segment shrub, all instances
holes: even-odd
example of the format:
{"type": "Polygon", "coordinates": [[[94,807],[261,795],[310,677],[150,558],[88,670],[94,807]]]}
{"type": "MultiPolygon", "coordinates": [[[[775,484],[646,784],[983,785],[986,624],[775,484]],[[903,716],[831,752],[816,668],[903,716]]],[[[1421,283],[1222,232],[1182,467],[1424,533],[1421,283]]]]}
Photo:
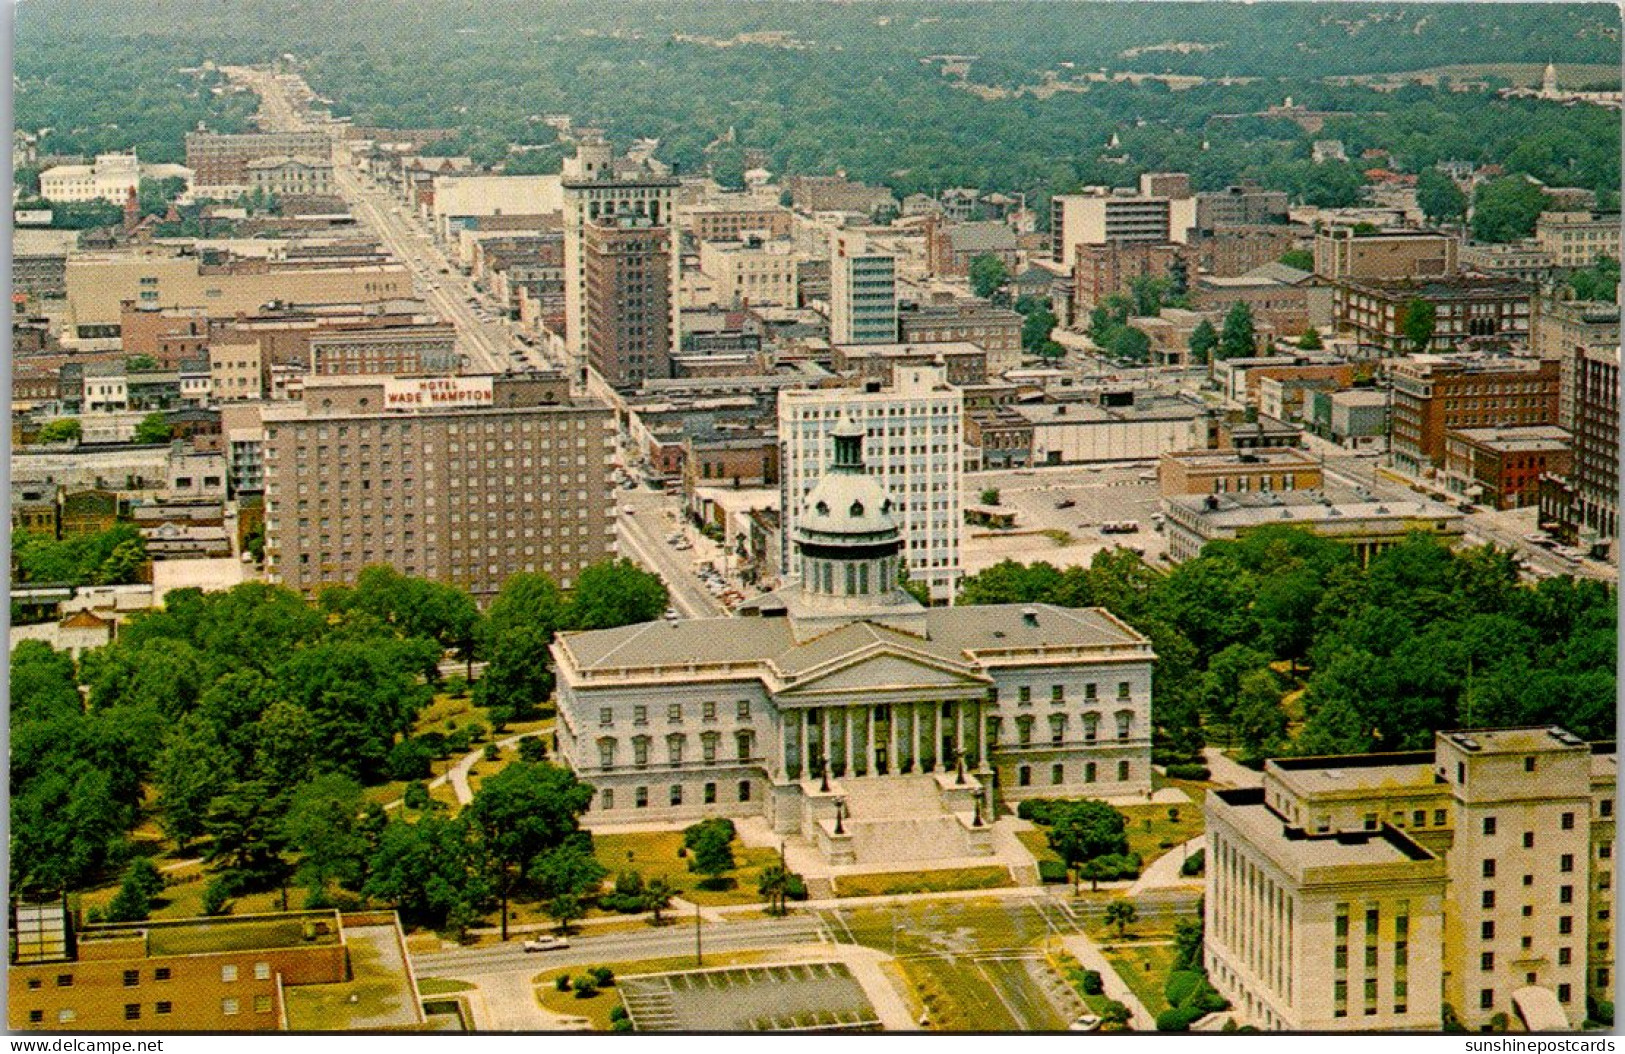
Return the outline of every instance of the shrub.
{"type": "Polygon", "coordinates": [[[571,986],[574,991],[575,998],[580,999],[592,998],[598,994],[598,987],[592,976],[584,974],[575,978],[571,986]]]}
{"type": "Polygon", "coordinates": [[[611,1008],[607,1016],[611,1022],[618,1022],[623,1020],[627,1020],[629,1016],[624,1006],[618,1005],[611,1008]]]}
{"type": "Polygon", "coordinates": [[[490,761],[496,761],[500,759],[501,751],[496,742],[488,742],[484,748],[483,753],[485,760],[490,761]]]}
{"type": "Polygon", "coordinates": [[[1085,995],[1103,995],[1103,980],[1101,975],[1097,970],[1090,969],[1083,971],[1081,986],[1085,995]]]}
{"type": "Polygon", "coordinates": [[[1066,883],[1069,879],[1068,870],[1064,862],[1057,860],[1045,859],[1038,861],[1038,874],[1042,882],[1049,883],[1066,883]]]}
{"type": "Polygon", "coordinates": [[[1610,1001],[1593,999],[1588,1000],[1590,1004],[1588,1016],[1598,1023],[1611,1026],[1614,1022],[1614,1004],[1610,1001]]]}
{"type": "Polygon", "coordinates": [[[737,835],[732,821],[723,817],[713,817],[690,826],[683,831],[685,848],[692,849],[699,840],[703,839],[708,831],[714,829],[727,835],[722,840],[731,843],[737,835]]]}
{"type": "Polygon", "coordinates": [[[430,775],[433,755],[429,747],[417,739],[405,739],[391,747],[384,764],[390,779],[399,780],[413,780],[425,778],[430,775]]]}
{"type": "Polygon", "coordinates": [[[487,715],[494,731],[500,732],[513,720],[514,714],[512,707],[496,706],[488,710],[487,715]]]}
{"type": "Polygon", "coordinates": [[[478,722],[474,722],[466,727],[472,742],[479,742],[485,739],[488,733],[488,729],[483,725],[478,722]]]}
{"type": "Polygon", "coordinates": [[[1038,798],[1024,800],[1019,803],[1017,809],[1018,817],[1042,826],[1047,826],[1052,822],[1051,818],[1055,809],[1061,802],[1056,799],[1049,799],[1038,798]]]}
{"type": "Polygon", "coordinates": [[[519,739],[518,750],[521,761],[528,763],[535,763],[546,759],[547,752],[544,740],[540,736],[531,735],[519,739]]]}
{"type": "Polygon", "coordinates": [[[629,1017],[624,1017],[617,1019],[612,1019],[611,1030],[615,1032],[630,1032],[634,1030],[632,1022],[629,1017]]]}
{"type": "Polygon", "coordinates": [[[555,987],[558,992],[567,992],[571,990],[572,978],[569,973],[565,973],[558,976],[555,980],[555,987]]]}
{"type": "Polygon", "coordinates": [[[1184,860],[1181,865],[1180,871],[1182,876],[1191,877],[1205,874],[1205,849],[1199,849],[1184,860]]]}
{"type": "Polygon", "coordinates": [[[804,901],[808,899],[809,893],[803,877],[798,874],[791,873],[786,884],[786,899],[793,901],[804,901]]]}
{"type": "Polygon", "coordinates": [[[1170,1005],[1174,1007],[1185,1005],[1190,998],[1198,989],[1204,980],[1201,974],[1192,970],[1176,970],[1171,972],[1165,985],[1165,995],[1170,1005]]]}
{"type": "Polygon", "coordinates": [[[408,783],[404,790],[403,797],[403,804],[406,809],[420,810],[428,807],[432,800],[426,785],[420,781],[408,783]]]}
{"type": "Polygon", "coordinates": [[[1205,1016],[1205,1012],[1195,1007],[1174,1007],[1158,1015],[1156,1019],[1156,1027],[1158,1031],[1167,1032],[1183,1032],[1188,1031],[1191,1024],[1205,1016]]]}
{"type": "Polygon", "coordinates": [[[1088,877],[1101,881],[1126,880],[1137,878],[1141,870],[1141,857],[1135,853],[1099,856],[1085,863],[1091,868],[1091,873],[1088,877]]]}
{"type": "Polygon", "coordinates": [[[470,731],[466,728],[453,730],[445,737],[445,745],[448,752],[454,754],[462,754],[468,752],[472,739],[470,731]]]}
{"type": "Polygon", "coordinates": [[[201,899],[201,910],[205,916],[217,916],[229,913],[231,888],[226,876],[219,876],[209,882],[203,892],[201,899]]]}
{"type": "Polygon", "coordinates": [[[448,753],[446,735],[438,731],[428,731],[414,738],[429,750],[433,758],[444,758],[448,753]]]}
{"type": "Polygon", "coordinates": [[[611,968],[604,966],[598,966],[588,971],[598,987],[610,987],[614,985],[615,974],[611,968]]]}
{"type": "Polygon", "coordinates": [[[1187,764],[1171,764],[1166,766],[1165,773],[1169,778],[1202,781],[1210,779],[1210,769],[1205,765],[1191,763],[1187,764]]]}

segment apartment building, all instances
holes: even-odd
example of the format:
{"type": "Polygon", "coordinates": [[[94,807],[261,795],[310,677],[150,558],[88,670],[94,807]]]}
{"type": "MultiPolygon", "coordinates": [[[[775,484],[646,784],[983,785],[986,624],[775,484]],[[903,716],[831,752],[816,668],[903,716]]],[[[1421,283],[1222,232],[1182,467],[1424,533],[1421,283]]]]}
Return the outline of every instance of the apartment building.
{"type": "Polygon", "coordinates": [[[1458,276],[1453,278],[1344,280],[1333,286],[1333,314],[1338,333],[1352,335],[1362,347],[1394,355],[1415,350],[1446,351],[1467,347],[1505,347],[1525,344],[1529,339],[1532,287],[1516,279],[1475,276],[1458,276]],[[1435,314],[1434,328],[1425,349],[1418,349],[1404,329],[1411,304],[1418,302],[1430,304],[1435,314]]]}
{"type": "Polygon", "coordinates": [[[860,389],[781,390],[778,399],[778,432],[781,445],[781,566],[788,577],[801,575],[800,555],[792,542],[806,496],[823,475],[830,455],[832,430],[846,416],[865,430],[866,469],[894,501],[903,538],[903,559],[911,579],[928,584],[934,602],[951,602],[963,572],[961,558],[963,447],[963,393],[948,383],[944,368],[932,366],[897,367],[890,387],[871,380],[860,389]]]}
{"type": "Polygon", "coordinates": [[[831,236],[830,340],[832,344],[890,344],[897,340],[899,316],[896,277],[897,261],[891,254],[870,251],[867,237],[861,231],[835,230],[831,236]]]}
{"type": "Polygon", "coordinates": [[[1205,903],[1207,972],[1243,1018],[1263,1029],[1314,1031],[1438,1030],[1448,1010],[1467,1027],[1488,1030],[1498,1015],[1520,1018],[1530,1030],[1575,1030],[1586,1016],[1586,997],[1613,998],[1612,903],[1616,760],[1613,744],[1588,744],[1559,727],[1439,732],[1432,751],[1270,760],[1259,788],[1216,791],[1205,800],[1209,886],[1205,903]]]}
{"type": "Polygon", "coordinates": [[[1023,353],[1022,338],[1023,316],[1013,310],[996,307],[981,301],[957,301],[949,304],[903,305],[899,312],[899,341],[910,345],[965,342],[977,345],[986,353],[986,374],[999,377],[1008,370],[1021,367],[1023,353]]]}
{"type": "Polygon", "coordinates": [[[1414,355],[1388,363],[1391,388],[1392,455],[1397,468],[1417,475],[1444,465],[1446,432],[1457,429],[1557,425],[1559,364],[1550,360],[1462,355],[1414,355]]]}
{"type": "Polygon", "coordinates": [[[583,310],[588,365],[608,384],[617,388],[635,388],[649,379],[670,377],[673,340],[674,295],[670,280],[673,252],[671,228],[646,216],[620,214],[587,220],[582,231],[584,293],[583,310]]]}
{"type": "Polygon", "coordinates": [[[1441,232],[1403,229],[1371,230],[1364,225],[1330,224],[1317,229],[1314,239],[1315,274],[1330,281],[1443,277],[1456,274],[1458,270],[1458,238],[1441,232]]]}
{"type": "Polygon", "coordinates": [[[528,375],[443,378],[311,378],[300,401],[263,408],[267,577],[309,594],[326,585],[352,582],[364,566],[384,562],[403,572],[457,585],[486,600],[516,571],[544,571],[567,588],[585,566],[609,558],[614,552],[614,503],[609,479],[613,454],[613,418],[607,406],[590,399],[572,401],[562,376],[528,375]]]}
{"type": "Polygon", "coordinates": [[[1605,255],[1619,260],[1621,251],[1621,236],[1620,217],[1619,213],[1565,212],[1544,212],[1537,219],[1534,240],[1551,258],[1554,265],[1560,267],[1587,267],[1595,263],[1598,257],[1605,255]]]}
{"type": "Polygon", "coordinates": [[[1112,295],[1129,295],[1136,280],[1148,278],[1167,279],[1177,266],[1183,266],[1186,258],[1185,246],[1170,243],[1146,241],[1114,241],[1079,244],[1073,248],[1073,316],[1079,319],[1087,319],[1091,310],[1112,295]]]}
{"type": "Polygon", "coordinates": [[[1195,226],[1203,230],[1212,230],[1217,228],[1280,224],[1288,223],[1289,195],[1283,191],[1266,190],[1258,184],[1244,184],[1225,187],[1222,191],[1197,193],[1196,197],[1195,226]]]}

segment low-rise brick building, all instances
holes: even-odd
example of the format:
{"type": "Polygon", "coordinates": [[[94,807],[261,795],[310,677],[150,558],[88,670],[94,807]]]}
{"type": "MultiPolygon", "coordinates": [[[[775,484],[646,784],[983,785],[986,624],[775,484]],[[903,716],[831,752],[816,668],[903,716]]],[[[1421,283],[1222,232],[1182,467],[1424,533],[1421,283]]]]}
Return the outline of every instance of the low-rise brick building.
{"type": "Polygon", "coordinates": [[[1448,489],[1478,503],[1497,509],[1514,509],[1538,504],[1541,474],[1568,476],[1573,461],[1569,434],[1553,425],[1515,428],[1456,429],[1445,433],[1445,481],[1448,489]]]}
{"type": "Polygon", "coordinates": [[[1385,354],[1399,354],[1415,350],[1446,351],[1471,348],[1492,349],[1526,345],[1530,335],[1531,297],[1534,288],[1516,279],[1468,275],[1436,279],[1348,280],[1334,286],[1333,309],[1337,332],[1353,335],[1360,345],[1385,354]],[[1425,348],[1418,348],[1405,329],[1412,303],[1431,304],[1435,315],[1432,333],[1425,348]]]}
{"type": "Polygon", "coordinates": [[[1556,361],[1521,358],[1460,355],[1416,355],[1390,361],[1392,450],[1395,466],[1409,473],[1422,473],[1444,465],[1446,432],[1457,429],[1557,425],[1559,365],[1556,361]]]}

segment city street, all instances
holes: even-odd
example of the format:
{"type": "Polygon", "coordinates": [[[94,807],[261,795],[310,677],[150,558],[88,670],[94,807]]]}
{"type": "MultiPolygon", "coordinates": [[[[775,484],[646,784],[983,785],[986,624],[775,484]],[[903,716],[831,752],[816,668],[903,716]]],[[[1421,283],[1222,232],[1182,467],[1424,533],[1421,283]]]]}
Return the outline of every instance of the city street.
{"type": "MultiPolygon", "coordinates": [[[[334,175],[338,192],[348,202],[357,221],[377,235],[386,250],[414,271],[414,286],[419,295],[458,330],[458,352],[468,357],[470,372],[494,374],[543,364],[543,354],[518,342],[508,320],[487,321],[481,320],[467,301],[480,296],[437,247],[422,226],[407,220],[399,205],[381,189],[370,187],[342,147],[334,150],[334,175]]],[[[273,75],[263,70],[233,69],[231,75],[257,92],[261,101],[260,126],[271,131],[296,131],[308,129],[287,98],[285,88],[273,75]]]]}
{"type": "Polygon", "coordinates": [[[617,490],[620,554],[659,574],[671,594],[672,606],[684,617],[718,617],[728,614],[721,602],[709,592],[694,571],[694,550],[678,551],[666,542],[666,538],[680,528],[676,502],[661,492],[640,486],[632,490],[617,490]]]}

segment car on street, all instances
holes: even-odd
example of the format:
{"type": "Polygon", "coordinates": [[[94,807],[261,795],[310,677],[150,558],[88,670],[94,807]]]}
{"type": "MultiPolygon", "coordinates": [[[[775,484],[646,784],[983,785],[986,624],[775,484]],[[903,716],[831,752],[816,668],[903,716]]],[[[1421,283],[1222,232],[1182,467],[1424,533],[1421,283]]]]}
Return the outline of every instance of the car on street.
{"type": "Polygon", "coordinates": [[[1081,1032],[1091,1032],[1099,1030],[1102,1021],[1098,1016],[1091,1014],[1084,1014],[1073,1020],[1068,1027],[1068,1031],[1081,1032]]]}
{"type": "Polygon", "coordinates": [[[544,935],[539,937],[525,940],[522,945],[523,951],[527,953],[568,949],[571,945],[567,939],[552,935],[544,935]]]}
{"type": "Polygon", "coordinates": [[[622,514],[629,517],[634,516],[636,511],[634,507],[630,505],[624,505],[621,510],[622,514]]]}
{"type": "Polygon", "coordinates": [[[1055,503],[1055,508],[1058,510],[1073,508],[1076,504],[1075,500],[1068,498],[1055,503]]]}

